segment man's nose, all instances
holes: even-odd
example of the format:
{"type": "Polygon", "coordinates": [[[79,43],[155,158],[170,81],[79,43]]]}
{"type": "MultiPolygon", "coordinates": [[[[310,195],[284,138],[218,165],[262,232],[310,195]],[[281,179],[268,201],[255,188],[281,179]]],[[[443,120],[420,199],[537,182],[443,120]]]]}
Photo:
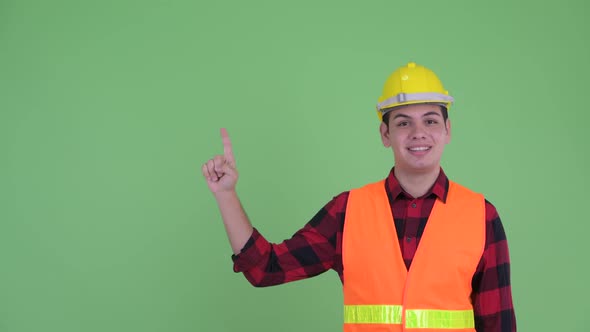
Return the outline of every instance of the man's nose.
{"type": "Polygon", "coordinates": [[[421,124],[417,124],[413,127],[413,131],[411,133],[411,138],[415,140],[420,139],[424,139],[426,136],[426,128],[421,124]]]}

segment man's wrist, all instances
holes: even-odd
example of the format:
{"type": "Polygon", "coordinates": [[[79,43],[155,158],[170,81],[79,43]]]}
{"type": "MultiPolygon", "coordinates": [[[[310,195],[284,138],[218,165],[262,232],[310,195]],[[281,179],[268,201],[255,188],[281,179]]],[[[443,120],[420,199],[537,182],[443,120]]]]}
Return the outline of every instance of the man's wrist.
{"type": "Polygon", "coordinates": [[[234,188],[233,190],[223,191],[222,191],[214,193],[214,196],[217,201],[224,201],[233,199],[237,198],[237,194],[234,188]]]}

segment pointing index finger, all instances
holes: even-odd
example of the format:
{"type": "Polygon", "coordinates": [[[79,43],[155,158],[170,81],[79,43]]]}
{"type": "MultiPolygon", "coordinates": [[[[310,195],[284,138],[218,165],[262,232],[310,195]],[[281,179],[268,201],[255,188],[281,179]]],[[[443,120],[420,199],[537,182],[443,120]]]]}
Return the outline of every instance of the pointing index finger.
{"type": "Polygon", "coordinates": [[[223,145],[224,151],[224,155],[227,161],[233,164],[235,163],[231,141],[227,132],[226,128],[221,128],[221,134],[223,145]]]}

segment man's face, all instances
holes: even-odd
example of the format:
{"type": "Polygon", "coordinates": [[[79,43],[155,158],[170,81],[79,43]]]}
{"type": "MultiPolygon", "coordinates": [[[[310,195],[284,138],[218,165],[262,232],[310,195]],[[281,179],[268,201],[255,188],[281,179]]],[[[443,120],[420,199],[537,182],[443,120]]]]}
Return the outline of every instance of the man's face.
{"type": "Polygon", "coordinates": [[[391,111],[389,117],[389,128],[382,122],[380,127],[381,137],[385,147],[392,147],[394,155],[396,170],[412,173],[421,173],[438,170],[445,145],[451,141],[450,120],[444,122],[440,106],[429,104],[417,104],[404,106],[391,111]]]}

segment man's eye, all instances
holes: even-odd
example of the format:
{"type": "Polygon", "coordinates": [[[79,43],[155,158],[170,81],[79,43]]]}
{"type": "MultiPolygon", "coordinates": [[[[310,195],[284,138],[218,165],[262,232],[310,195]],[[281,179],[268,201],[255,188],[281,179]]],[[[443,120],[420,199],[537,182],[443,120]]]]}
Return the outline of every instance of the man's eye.
{"type": "Polygon", "coordinates": [[[435,120],[430,119],[426,121],[428,125],[436,124],[439,122],[435,120]]]}
{"type": "Polygon", "coordinates": [[[408,125],[408,122],[407,121],[404,121],[400,122],[396,125],[399,127],[404,127],[408,125]]]}

